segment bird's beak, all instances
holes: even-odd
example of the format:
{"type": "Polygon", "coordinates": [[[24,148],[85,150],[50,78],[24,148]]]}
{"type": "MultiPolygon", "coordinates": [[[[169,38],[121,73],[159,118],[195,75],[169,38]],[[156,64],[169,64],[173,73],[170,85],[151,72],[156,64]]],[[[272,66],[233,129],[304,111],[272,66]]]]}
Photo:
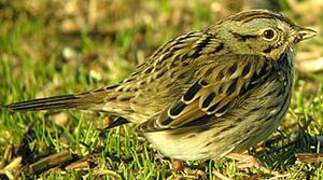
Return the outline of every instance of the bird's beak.
{"type": "Polygon", "coordinates": [[[297,27],[296,30],[296,37],[294,41],[296,42],[296,43],[304,40],[309,39],[315,36],[316,35],[316,31],[313,30],[308,28],[301,27],[297,27]]]}

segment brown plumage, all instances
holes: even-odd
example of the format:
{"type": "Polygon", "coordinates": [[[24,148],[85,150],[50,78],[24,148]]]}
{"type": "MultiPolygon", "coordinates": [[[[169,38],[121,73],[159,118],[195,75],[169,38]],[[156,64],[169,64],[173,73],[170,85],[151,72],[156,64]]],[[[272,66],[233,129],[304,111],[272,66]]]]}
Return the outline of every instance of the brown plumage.
{"type": "Polygon", "coordinates": [[[125,80],[121,83],[80,94],[45,98],[11,104],[7,107],[13,111],[60,109],[72,108],[81,109],[106,111],[123,118],[137,125],[137,131],[142,133],[164,154],[171,157],[186,160],[191,160],[220,157],[229,153],[243,150],[266,138],[276,129],[287,110],[290,102],[293,80],[293,49],[296,43],[314,36],[315,31],[295,25],[291,20],[279,14],[261,10],[253,10],[233,15],[207,28],[180,36],[163,45],[125,80]]]}

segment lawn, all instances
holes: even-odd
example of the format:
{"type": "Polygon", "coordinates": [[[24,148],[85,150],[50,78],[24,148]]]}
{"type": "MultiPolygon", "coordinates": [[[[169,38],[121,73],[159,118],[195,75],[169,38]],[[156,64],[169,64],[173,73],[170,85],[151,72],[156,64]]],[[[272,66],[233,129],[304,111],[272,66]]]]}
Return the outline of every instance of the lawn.
{"type": "MultiPolygon", "coordinates": [[[[183,172],[175,172],[169,159],[156,151],[144,138],[134,133],[132,125],[122,126],[101,134],[103,127],[107,126],[113,117],[101,112],[81,112],[76,110],[39,112],[11,113],[4,108],[0,109],[0,179],[16,178],[75,179],[85,178],[90,179],[213,179],[224,178],[242,179],[323,179],[323,149],[321,145],[323,141],[323,48],[322,30],[323,26],[323,3],[316,0],[299,1],[289,0],[267,5],[268,8],[277,8],[301,25],[312,27],[318,31],[317,37],[302,44],[297,48],[295,89],[290,110],[278,130],[266,141],[251,149],[249,153],[258,158],[263,167],[259,169],[255,168],[239,169],[234,161],[224,158],[218,160],[184,162],[185,168],[183,172]]],[[[247,3],[243,1],[207,0],[178,1],[156,0],[87,0],[51,1],[31,0],[27,1],[13,0],[0,0],[0,105],[33,98],[80,92],[121,81],[161,45],[171,38],[186,32],[207,26],[228,15],[252,6],[261,6],[254,1],[247,3]]]]}

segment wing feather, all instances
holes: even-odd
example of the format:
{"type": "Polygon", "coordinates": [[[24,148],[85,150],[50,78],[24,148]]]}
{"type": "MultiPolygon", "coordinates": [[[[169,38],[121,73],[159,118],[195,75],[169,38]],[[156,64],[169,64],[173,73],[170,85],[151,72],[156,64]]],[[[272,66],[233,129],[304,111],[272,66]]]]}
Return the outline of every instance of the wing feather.
{"type": "Polygon", "coordinates": [[[178,101],[161,112],[155,115],[145,122],[138,126],[137,130],[141,132],[150,132],[173,129],[177,129],[201,125],[204,119],[206,123],[216,123],[218,118],[226,116],[227,112],[239,103],[250,90],[250,88],[254,88],[262,83],[269,74],[268,64],[260,62],[255,66],[255,59],[244,57],[246,58],[240,57],[240,59],[231,58],[226,60],[231,62],[230,66],[218,66],[213,69],[212,74],[206,75],[191,85],[178,101]],[[221,73],[225,73],[225,75],[221,75],[221,73]]]}

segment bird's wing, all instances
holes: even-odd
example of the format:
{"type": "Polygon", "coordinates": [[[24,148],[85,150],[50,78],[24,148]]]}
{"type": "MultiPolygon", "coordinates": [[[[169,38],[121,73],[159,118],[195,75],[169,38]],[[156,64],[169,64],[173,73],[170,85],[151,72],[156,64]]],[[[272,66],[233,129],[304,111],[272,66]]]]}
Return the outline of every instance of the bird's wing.
{"type": "Polygon", "coordinates": [[[270,72],[265,65],[265,63],[260,61],[256,64],[254,59],[236,60],[228,59],[225,66],[217,65],[210,74],[207,79],[200,79],[190,86],[186,92],[182,95],[181,99],[161,112],[155,115],[148,120],[138,125],[137,130],[140,132],[149,132],[198,126],[215,123],[218,118],[224,116],[227,112],[243,100],[244,94],[248,93],[253,88],[259,85],[261,85],[265,77],[269,77],[270,72]]]}

